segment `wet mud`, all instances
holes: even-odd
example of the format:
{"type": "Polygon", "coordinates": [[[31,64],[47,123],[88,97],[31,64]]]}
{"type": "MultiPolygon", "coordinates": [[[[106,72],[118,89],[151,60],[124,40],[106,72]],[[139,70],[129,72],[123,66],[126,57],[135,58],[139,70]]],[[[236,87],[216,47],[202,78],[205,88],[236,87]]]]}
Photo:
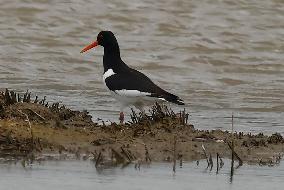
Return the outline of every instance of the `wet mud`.
{"type": "Polygon", "coordinates": [[[131,120],[124,124],[118,124],[114,122],[110,124],[100,121],[100,123],[94,122],[87,111],[74,111],[58,103],[48,103],[45,97],[41,99],[37,97],[31,98],[31,94],[27,92],[23,95],[19,95],[12,91],[7,90],[0,93],[0,158],[6,160],[24,160],[73,159],[93,160],[97,167],[102,166],[126,165],[133,162],[138,167],[143,163],[166,161],[171,162],[176,160],[185,161],[196,161],[202,159],[207,159],[209,165],[211,157],[227,158],[231,158],[232,146],[236,156],[243,162],[266,165],[266,164],[273,165],[279,163],[282,157],[284,150],[284,142],[283,138],[280,134],[276,133],[270,136],[261,133],[257,134],[249,134],[217,130],[201,130],[195,129],[188,115],[185,110],[176,113],[166,106],[157,104],[152,107],[148,114],[137,113],[132,109],[131,120]]]}

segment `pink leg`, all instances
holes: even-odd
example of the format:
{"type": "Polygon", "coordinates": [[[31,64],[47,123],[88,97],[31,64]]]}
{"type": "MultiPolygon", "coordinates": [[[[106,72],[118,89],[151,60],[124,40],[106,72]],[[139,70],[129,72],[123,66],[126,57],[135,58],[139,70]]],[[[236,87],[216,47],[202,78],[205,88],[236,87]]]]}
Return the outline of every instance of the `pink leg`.
{"type": "Polygon", "coordinates": [[[123,124],[124,120],[124,113],[122,112],[120,112],[119,121],[120,119],[120,124],[123,124]]]}

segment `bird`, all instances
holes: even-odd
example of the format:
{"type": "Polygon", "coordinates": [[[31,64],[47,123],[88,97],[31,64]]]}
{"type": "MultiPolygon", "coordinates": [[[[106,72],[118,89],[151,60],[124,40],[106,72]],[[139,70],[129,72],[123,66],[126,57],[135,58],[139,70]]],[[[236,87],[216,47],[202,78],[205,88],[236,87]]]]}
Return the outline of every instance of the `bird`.
{"type": "Polygon", "coordinates": [[[124,123],[124,110],[126,107],[133,106],[145,113],[143,107],[152,105],[157,102],[168,102],[173,103],[179,105],[184,105],[184,101],[177,96],[165,90],[158,86],[149,78],[141,72],[134,69],[128,66],[121,58],[120,54],[120,50],[118,42],[113,32],[109,31],[102,31],[97,35],[97,39],[90,44],[83,48],[80,53],[85,52],[95,47],[100,46],[104,48],[103,62],[104,72],[103,77],[103,81],[107,88],[110,92],[113,97],[120,103],[120,112],[119,117],[120,123],[124,123]]]}

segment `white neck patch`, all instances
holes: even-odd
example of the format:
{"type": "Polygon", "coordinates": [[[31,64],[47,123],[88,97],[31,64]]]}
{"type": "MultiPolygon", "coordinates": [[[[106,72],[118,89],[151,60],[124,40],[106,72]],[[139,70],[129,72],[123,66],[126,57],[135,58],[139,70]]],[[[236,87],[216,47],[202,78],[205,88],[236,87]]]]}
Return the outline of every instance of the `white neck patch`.
{"type": "Polygon", "coordinates": [[[108,69],[103,75],[103,80],[105,80],[109,77],[116,74],[112,69],[108,69]]]}

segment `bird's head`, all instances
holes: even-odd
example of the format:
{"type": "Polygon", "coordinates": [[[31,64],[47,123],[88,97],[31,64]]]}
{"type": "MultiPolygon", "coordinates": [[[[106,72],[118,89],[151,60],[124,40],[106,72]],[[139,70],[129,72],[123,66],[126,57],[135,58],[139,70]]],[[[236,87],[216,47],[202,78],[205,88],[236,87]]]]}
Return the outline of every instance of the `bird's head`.
{"type": "Polygon", "coordinates": [[[112,32],[110,31],[101,31],[97,36],[97,40],[86,46],[81,52],[82,53],[87,51],[99,45],[103,46],[105,48],[110,48],[117,47],[118,45],[116,38],[112,32]]]}

